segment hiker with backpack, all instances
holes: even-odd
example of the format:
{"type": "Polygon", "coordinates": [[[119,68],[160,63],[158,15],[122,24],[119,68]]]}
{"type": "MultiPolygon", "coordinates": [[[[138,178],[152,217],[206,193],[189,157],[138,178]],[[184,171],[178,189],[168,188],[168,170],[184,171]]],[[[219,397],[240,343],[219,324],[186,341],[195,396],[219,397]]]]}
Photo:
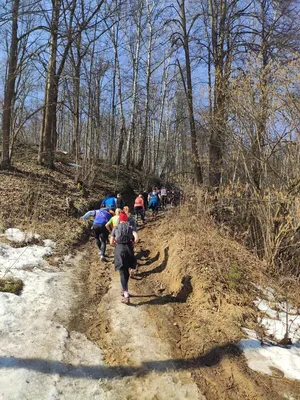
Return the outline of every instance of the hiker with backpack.
{"type": "Polygon", "coordinates": [[[121,293],[122,295],[122,302],[126,304],[130,304],[130,297],[128,289],[128,283],[130,275],[130,270],[136,270],[137,261],[133,249],[134,245],[138,242],[138,236],[137,232],[133,231],[131,227],[128,222],[128,218],[125,212],[120,212],[119,217],[119,223],[113,230],[111,234],[110,240],[110,244],[115,247],[114,254],[114,262],[115,270],[120,272],[120,278],[122,289],[121,293]]]}

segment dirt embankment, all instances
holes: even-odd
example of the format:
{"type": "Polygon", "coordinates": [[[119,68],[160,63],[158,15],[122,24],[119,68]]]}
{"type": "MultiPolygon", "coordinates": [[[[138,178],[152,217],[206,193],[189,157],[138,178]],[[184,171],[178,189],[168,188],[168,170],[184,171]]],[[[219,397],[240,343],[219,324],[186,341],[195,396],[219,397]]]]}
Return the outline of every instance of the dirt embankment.
{"type": "MultiPolygon", "coordinates": [[[[266,284],[266,277],[263,264],[237,243],[219,233],[204,216],[190,219],[188,209],[182,208],[167,213],[156,222],[151,222],[140,230],[141,242],[136,249],[139,265],[135,279],[130,281],[130,290],[133,296],[131,306],[123,311],[127,314],[134,308],[144,310],[155,323],[157,336],[170,347],[175,370],[191,373],[200,390],[208,400],[225,399],[262,399],[267,400],[283,399],[285,394],[289,393],[297,398],[299,391],[295,382],[289,381],[276,372],[270,377],[251,371],[237,346],[238,341],[243,337],[242,326],[255,328],[257,313],[252,303],[258,292],[253,283],[266,284]]],[[[107,363],[111,365],[132,365],[132,361],[125,342],[120,346],[114,341],[115,328],[108,313],[107,302],[99,301],[98,312],[94,315],[88,331],[90,339],[97,342],[101,347],[105,355],[107,363]]],[[[114,282],[118,282],[118,276],[113,275],[113,264],[105,273],[114,282]]],[[[116,288],[114,297],[119,298],[118,285],[112,284],[116,288]]],[[[105,268],[96,263],[90,270],[105,268]]]]}

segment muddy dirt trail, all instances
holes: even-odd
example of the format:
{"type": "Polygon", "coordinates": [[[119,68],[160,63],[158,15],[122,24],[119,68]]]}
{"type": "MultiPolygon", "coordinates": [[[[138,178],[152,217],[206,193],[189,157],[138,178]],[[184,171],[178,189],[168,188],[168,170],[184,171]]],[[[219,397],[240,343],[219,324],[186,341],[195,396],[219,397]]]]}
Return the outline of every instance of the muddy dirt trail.
{"type": "MultiPolygon", "coordinates": [[[[180,265],[186,261],[174,253],[174,245],[168,236],[169,224],[162,215],[158,221],[148,223],[139,230],[140,241],[135,250],[138,261],[138,268],[134,279],[130,279],[129,286],[131,297],[131,305],[121,303],[119,274],[113,270],[113,250],[109,247],[107,261],[100,264],[93,239],[85,247],[88,255],[85,260],[87,274],[85,278],[88,292],[85,297],[85,305],[74,321],[74,326],[100,347],[106,364],[113,375],[113,379],[98,381],[107,399],[156,400],[181,399],[202,399],[215,400],[220,399],[237,400],[242,398],[250,400],[271,400],[283,399],[287,381],[279,377],[273,378],[260,375],[250,370],[233,340],[216,342],[217,332],[222,330],[224,323],[216,316],[214,332],[206,324],[199,325],[193,315],[200,310],[189,276],[177,275],[177,292],[172,291],[174,276],[174,264],[179,261],[180,265]],[[211,343],[211,350],[207,351],[204,343],[211,343]]],[[[209,310],[201,310],[203,317],[209,310]]],[[[292,383],[293,393],[298,391],[292,383]]]]}
{"type": "Polygon", "coordinates": [[[135,278],[130,280],[131,305],[124,305],[121,300],[119,273],[114,271],[112,249],[108,249],[107,261],[100,263],[97,258],[94,242],[90,241],[88,245],[89,249],[85,264],[90,262],[89,273],[86,277],[86,284],[89,289],[89,296],[86,296],[84,310],[74,318],[73,327],[87,333],[88,338],[99,345],[103,353],[108,370],[112,372],[113,378],[100,380],[99,384],[107,399],[117,400],[122,399],[157,400],[176,399],[180,400],[189,399],[205,399],[195,383],[189,370],[184,368],[178,351],[175,344],[165,339],[161,329],[165,319],[172,319],[173,310],[168,304],[164,304],[164,310],[156,320],[149,311],[150,304],[159,304],[160,296],[143,284],[143,267],[152,266],[153,260],[149,259],[149,251],[146,247],[145,238],[150,234],[149,229],[139,232],[141,240],[136,249],[139,265],[135,278]]]}

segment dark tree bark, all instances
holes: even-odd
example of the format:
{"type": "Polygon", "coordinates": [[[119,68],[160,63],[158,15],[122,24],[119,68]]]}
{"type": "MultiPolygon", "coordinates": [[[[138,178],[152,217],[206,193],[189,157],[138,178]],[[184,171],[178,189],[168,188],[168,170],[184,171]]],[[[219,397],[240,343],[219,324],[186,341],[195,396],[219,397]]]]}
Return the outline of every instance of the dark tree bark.
{"type": "Polygon", "coordinates": [[[182,79],[183,77],[187,104],[191,138],[192,160],[194,167],[195,176],[198,184],[203,184],[203,177],[201,165],[199,155],[198,149],[196,128],[195,121],[194,111],[193,96],[192,77],[190,55],[189,41],[190,39],[189,34],[189,30],[187,27],[186,15],[185,4],[185,0],[180,0],[182,1],[178,2],[180,9],[180,23],[182,30],[182,42],[184,50],[185,58],[186,80],[185,83],[183,72],[181,71],[182,79]]]}
{"type": "Polygon", "coordinates": [[[8,65],[8,73],[5,85],[4,100],[3,112],[2,125],[2,155],[0,167],[2,168],[9,169],[11,166],[10,151],[10,136],[12,116],[13,103],[16,77],[17,59],[18,35],[18,16],[19,12],[20,0],[15,0],[13,4],[12,13],[12,32],[8,65]]]}
{"type": "MultiPolygon", "coordinates": [[[[59,83],[69,52],[73,43],[83,31],[87,29],[94,16],[99,12],[104,2],[104,0],[99,1],[88,17],[83,18],[83,21],[74,32],[73,23],[76,10],[76,0],[72,1],[69,11],[69,16],[67,38],[68,36],[67,42],[62,53],[60,63],[58,69],[57,67],[58,35],[62,4],[63,0],[52,0],[52,11],[50,49],[50,56],[48,66],[46,87],[45,100],[45,104],[43,120],[44,120],[42,129],[41,138],[43,145],[40,145],[41,153],[38,158],[39,162],[49,168],[54,168],[54,158],[57,140],[56,121],[57,106],[59,83]]],[[[82,3],[82,7],[84,7],[84,3],[82,3]]]]}
{"type": "Polygon", "coordinates": [[[211,187],[218,189],[221,182],[221,178],[223,162],[223,157],[225,138],[228,116],[227,109],[228,91],[228,87],[231,65],[231,51],[232,47],[230,33],[230,22],[236,2],[232,2],[229,6],[226,0],[221,0],[217,2],[209,0],[208,4],[210,19],[211,43],[211,48],[212,60],[215,72],[214,81],[214,98],[213,111],[211,119],[211,130],[209,148],[209,183],[211,187]]]}

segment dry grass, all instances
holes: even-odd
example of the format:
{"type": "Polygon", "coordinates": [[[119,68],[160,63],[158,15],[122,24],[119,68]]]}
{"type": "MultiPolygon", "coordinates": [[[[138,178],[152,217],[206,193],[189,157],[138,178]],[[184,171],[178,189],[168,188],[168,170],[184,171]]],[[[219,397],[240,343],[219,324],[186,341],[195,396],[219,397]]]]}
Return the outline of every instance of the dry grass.
{"type": "Polygon", "coordinates": [[[37,148],[23,145],[16,149],[14,165],[15,169],[11,171],[0,171],[1,184],[0,189],[0,232],[10,227],[16,227],[23,230],[39,233],[43,238],[48,238],[57,242],[57,249],[63,251],[71,246],[76,245],[86,238],[90,234],[89,226],[81,221],[80,217],[89,209],[94,209],[100,206],[101,201],[107,191],[117,192],[122,190],[126,199],[130,202],[134,196],[133,187],[139,187],[143,178],[140,172],[136,171],[129,172],[115,166],[111,168],[107,165],[101,164],[94,166],[85,183],[87,188],[84,192],[78,188],[75,182],[76,169],[67,164],[74,161],[70,156],[57,152],[55,165],[56,170],[52,171],[36,164],[37,154],[37,148]],[[69,210],[67,199],[71,199],[74,206],[73,210],[69,210]]]}
{"type": "Polygon", "coordinates": [[[12,293],[18,295],[20,294],[23,288],[23,284],[22,280],[13,278],[12,277],[10,278],[0,279],[0,292],[5,292],[12,293]]]}
{"type": "Polygon", "coordinates": [[[212,219],[223,231],[257,254],[260,259],[266,262],[269,272],[278,278],[289,276],[300,276],[299,262],[300,252],[300,209],[297,191],[281,191],[273,187],[266,189],[262,194],[251,190],[249,186],[233,185],[221,187],[218,193],[210,195],[207,189],[187,186],[184,192],[189,194],[185,198],[185,204],[190,205],[197,213],[199,209],[212,219]]]}
{"type": "Polygon", "coordinates": [[[4,221],[1,217],[0,220],[0,233],[2,233],[7,229],[5,225],[4,221]]]}
{"type": "MultiPolygon", "coordinates": [[[[229,236],[228,232],[216,227],[208,213],[201,212],[201,204],[195,209],[195,202],[186,200],[187,204],[169,211],[159,226],[146,226],[144,234],[147,238],[147,246],[151,251],[147,259],[142,262],[139,269],[142,279],[137,281],[136,289],[141,293],[155,293],[159,297],[154,300],[149,300],[149,304],[154,301],[160,304],[172,303],[174,314],[164,315],[165,307],[149,307],[149,311],[156,321],[161,320],[160,333],[181,352],[182,357],[188,361],[193,360],[194,366],[191,371],[205,393],[207,399],[225,398],[230,399],[277,399],[280,384],[271,377],[259,376],[248,369],[245,362],[236,345],[243,336],[242,326],[258,330],[257,319],[258,313],[253,301],[261,293],[253,283],[265,287],[272,284],[268,277],[266,264],[229,236]]],[[[144,249],[142,254],[146,254],[144,249]]]]}

